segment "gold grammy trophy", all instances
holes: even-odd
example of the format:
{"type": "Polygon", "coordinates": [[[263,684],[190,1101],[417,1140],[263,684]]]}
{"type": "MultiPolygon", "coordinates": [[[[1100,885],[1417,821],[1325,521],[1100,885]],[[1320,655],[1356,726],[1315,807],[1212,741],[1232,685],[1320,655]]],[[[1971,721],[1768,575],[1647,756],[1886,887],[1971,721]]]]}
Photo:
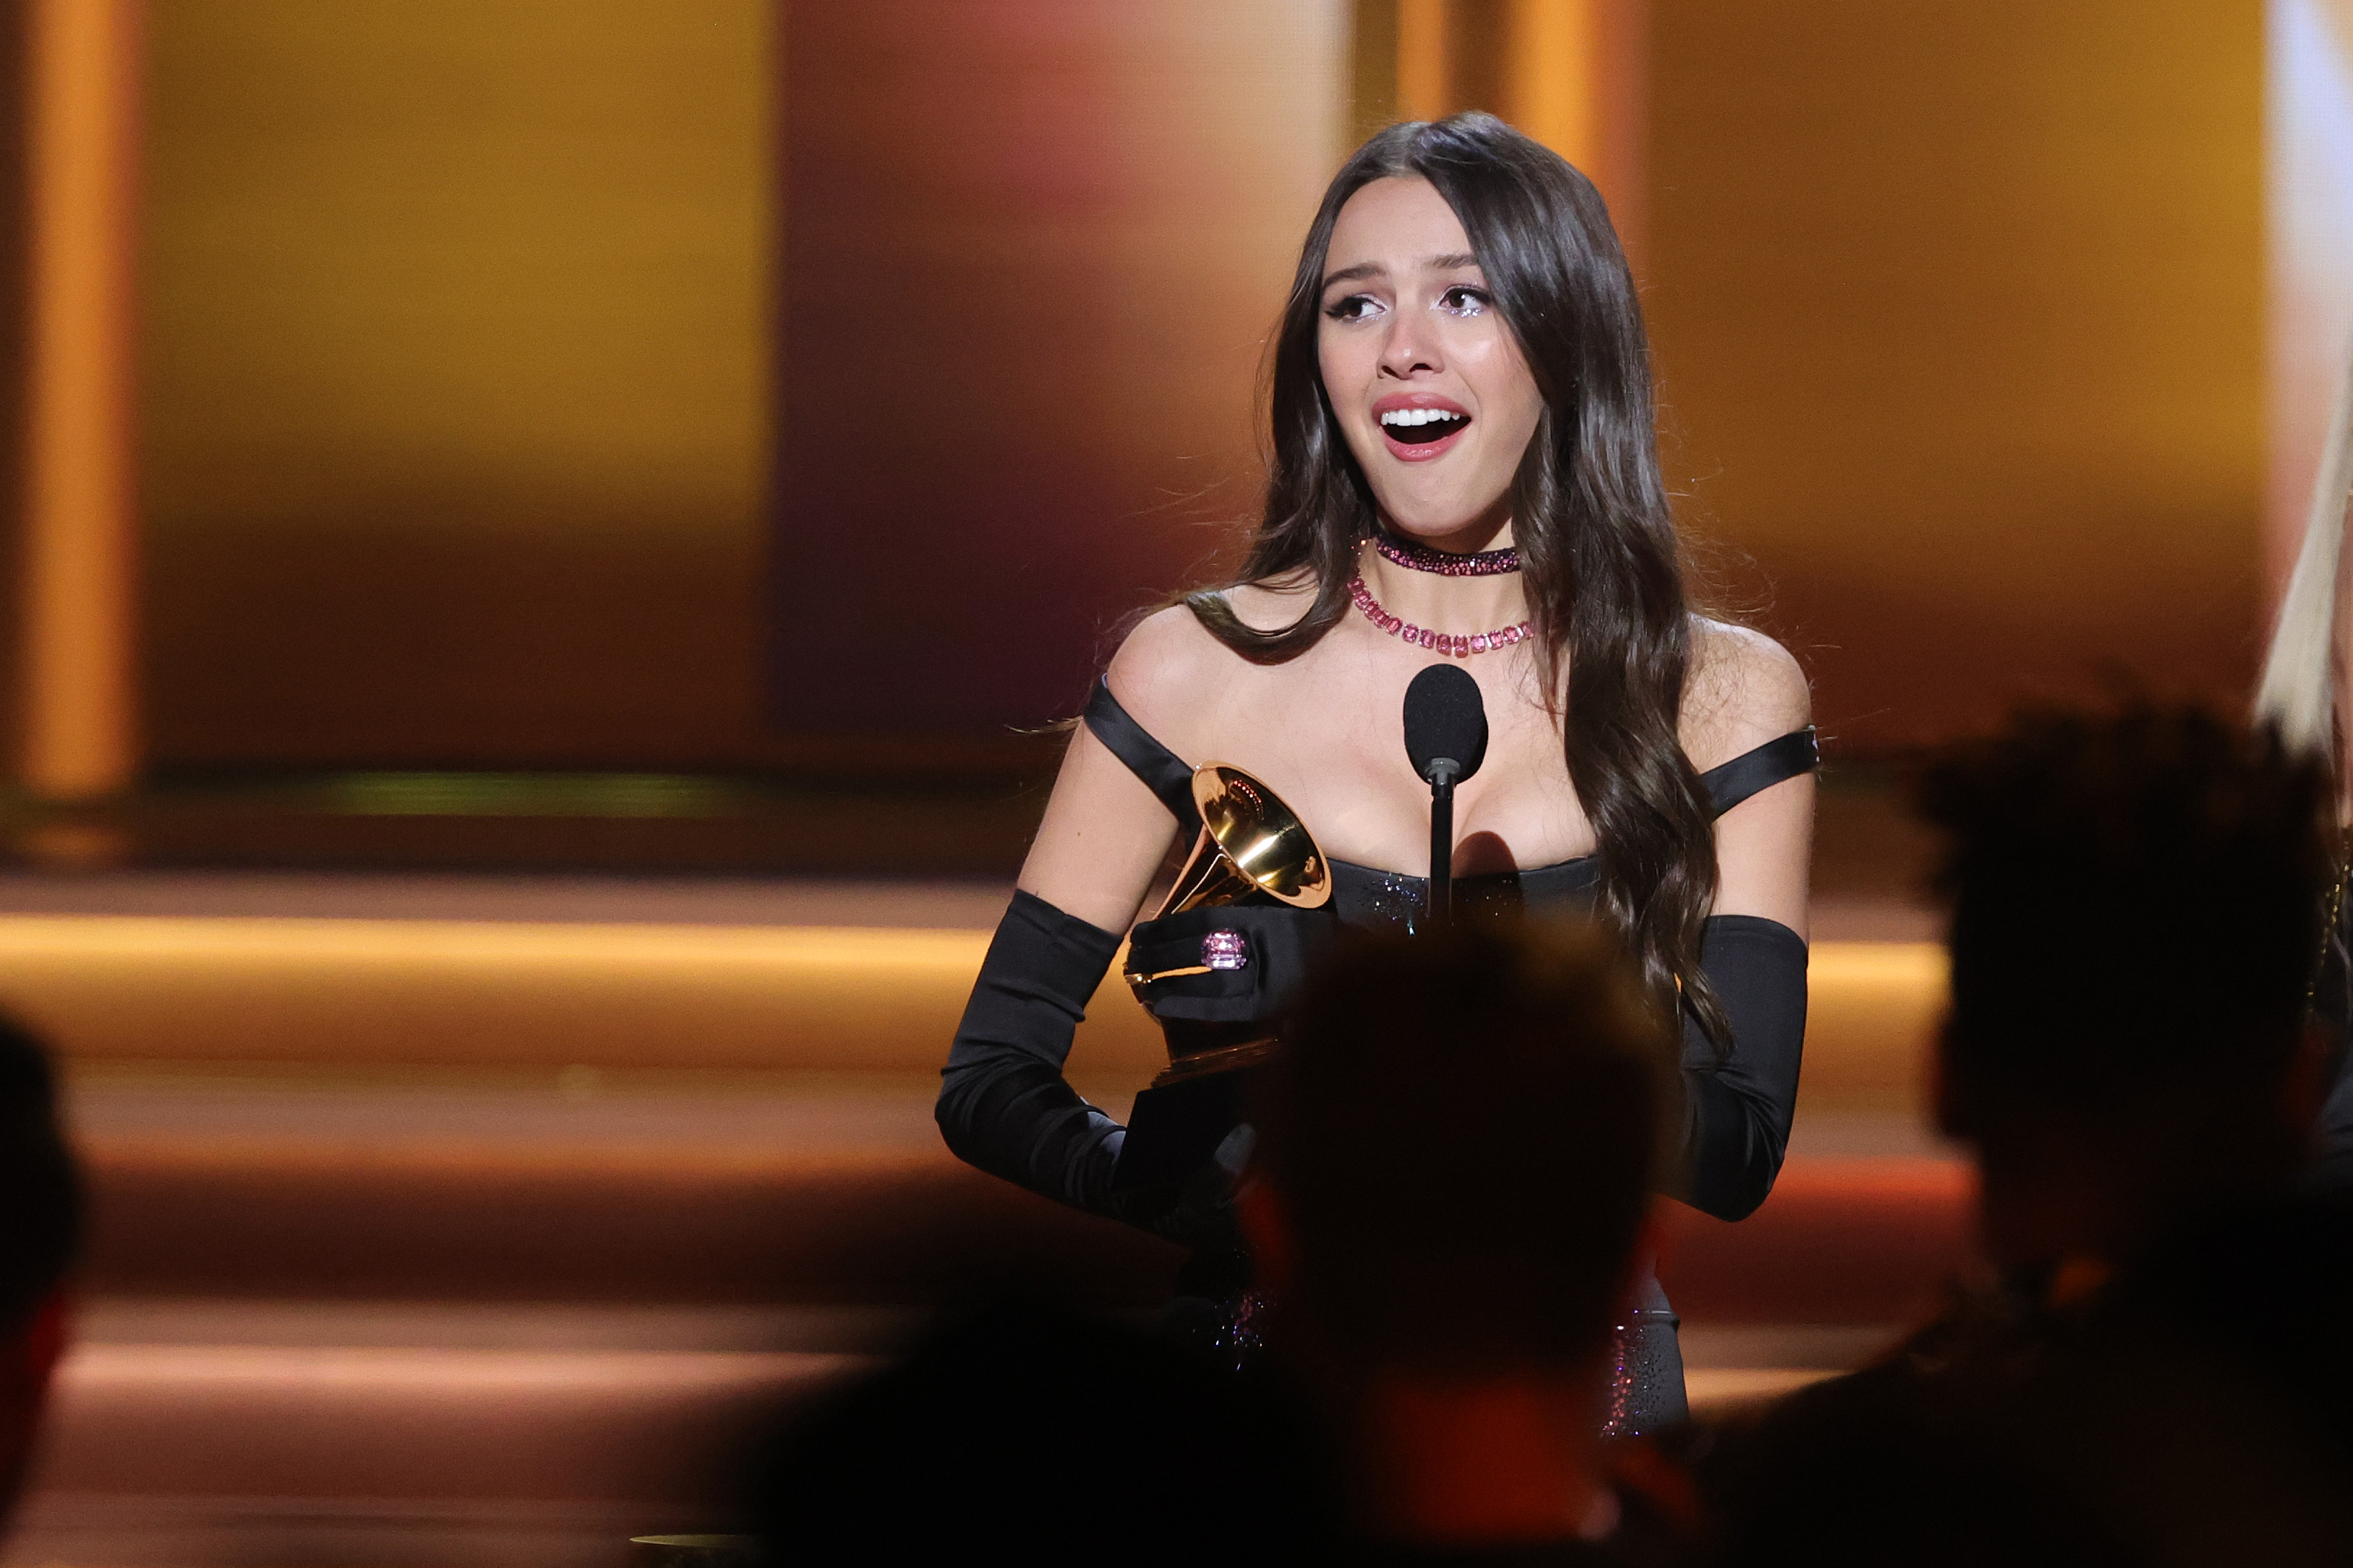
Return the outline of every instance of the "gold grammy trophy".
{"type": "MultiPolygon", "coordinates": [[[[1204,825],[1190,854],[1152,921],[1190,910],[1232,904],[1261,891],[1294,909],[1320,909],[1331,897],[1330,866],[1303,824],[1266,784],[1239,768],[1210,761],[1195,769],[1190,786],[1204,825]]],[[[1155,1089],[1179,1080],[1253,1065],[1272,1050],[1271,1023],[1221,1025],[1163,1018],[1172,1062],[1152,1085],[1155,1089]]],[[[1241,969],[1253,961],[1242,931],[1213,929],[1202,937],[1198,963],[1124,974],[1142,1002],[1147,986],[1163,980],[1241,969]]]]}

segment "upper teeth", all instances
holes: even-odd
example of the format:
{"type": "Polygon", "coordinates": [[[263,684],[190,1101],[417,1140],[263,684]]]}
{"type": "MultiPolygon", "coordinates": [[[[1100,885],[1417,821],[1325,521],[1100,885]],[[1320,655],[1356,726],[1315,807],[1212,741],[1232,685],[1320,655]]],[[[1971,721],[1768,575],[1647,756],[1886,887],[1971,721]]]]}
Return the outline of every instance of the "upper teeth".
{"type": "Polygon", "coordinates": [[[1385,426],[1410,426],[1447,420],[1460,419],[1465,416],[1452,411],[1432,408],[1406,408],[1385,411],[1379,416],[1379,422],[1385,426]]]}

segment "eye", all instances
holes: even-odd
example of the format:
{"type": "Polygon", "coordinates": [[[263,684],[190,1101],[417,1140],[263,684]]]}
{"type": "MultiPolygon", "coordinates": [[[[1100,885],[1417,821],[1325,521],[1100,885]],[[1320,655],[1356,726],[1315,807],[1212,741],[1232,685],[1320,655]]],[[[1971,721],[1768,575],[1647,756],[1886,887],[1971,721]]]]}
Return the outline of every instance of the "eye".
{"type": "Polygon", "coordinates": [[[1440,296],[1438,308],[1466,318],[1482,315],[1492,305],[1492,298],[1485,289],[1468,285],[1457,285],[1449,288],[1440,296]]]}
{"type": "Polygon", "coordinates": [[[1364,321],[1381,308],[1380,303],[1368,294],[1357,294],[1345,297],[1325,307],[1324,313],[1327,318],[1339,322],[1353,322],[1364,321]]]}

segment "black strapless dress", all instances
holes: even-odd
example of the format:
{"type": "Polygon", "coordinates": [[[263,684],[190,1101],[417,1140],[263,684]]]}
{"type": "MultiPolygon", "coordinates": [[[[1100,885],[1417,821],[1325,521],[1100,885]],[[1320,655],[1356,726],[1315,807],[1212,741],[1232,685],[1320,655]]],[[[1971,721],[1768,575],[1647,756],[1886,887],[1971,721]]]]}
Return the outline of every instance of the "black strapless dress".
{"type": "MultiPolygon", "coordinates": [[[[1739,1218],[1760,1202],[1778,1168],[1794,1106],[1804,1008],[1804,942],[1784,926],[1750,917],[1721,917],[1710,922],[1710,972],[1735,1018],[1736,1038],[1728,1059],[1687,1026],[1684,1057],[1686,1080],[1699,1078],[1694,1099],[1733,1100],[1730,1115],[1686,1117],[1687,1152],[1716,1166],[1683,1194],[1725,1217],[1739,1218]],[[1758,975],[1755,938],[1762,936],[1769,968],[1779,973],[1758,975]],[[1791,948],[1795,949],[1794,992],[1788,983],[1791,948]]],[[[1679,1422],[1688,1415],[1676,1316],[1653,1272],[1646,1267],[1634,1303],[1617,1331],[1607,1434],[1638,1436],[1679,1422]]],[[[1134,937],[1140,947],[1153,941],[1155,924],[1184,924],[1183,939],[1198,943],[1203,919],[1254,926],[1253,947],[1277,960],[1256,974],[1231,973],[1147,988],[1146,1005],[1184,1017],[1243,1023],[1271,1016],[1293,974],[1282,974],[1284,928],[1300,923],[1303,914],[1267,901],[1258,910],[1224,909],[1139,926],[1134,937]]],[[[1454,879],[1452,901],[1459,920],[1504,920],[1590,912],[1599,875],[1599,857],[1590,856],[1540,868],[1454,879]]],[[[1084,716],[1090,731],[1161,798],[1187,833],[1201,826],[1190,791],[1193,768],[1149,735],[1099,681],[1084,716]]],[[[1347,928],[1413,931],[1426,914],[1428,879],[1333,859],[1333,893],[1324,910],[1307,913],[1347,928]]],[[[1717,816],[1773,784],[1812,771],[1819,758],[1811,729],[1778,738],[1702,776],[1717,816]]],[[[1247,1338],[1248,1323],[1217,1323],[1211,1331],[1247,1338]]]]}

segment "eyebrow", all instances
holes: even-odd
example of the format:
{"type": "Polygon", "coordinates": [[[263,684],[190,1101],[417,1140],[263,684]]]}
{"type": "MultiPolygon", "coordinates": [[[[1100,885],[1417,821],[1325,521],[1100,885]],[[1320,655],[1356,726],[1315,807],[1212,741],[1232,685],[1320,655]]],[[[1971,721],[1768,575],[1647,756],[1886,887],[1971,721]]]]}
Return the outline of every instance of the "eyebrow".
{"type": "MultiPolygon", "coordinates": [[[[1388,268],[1377,262],[1364,262],[1331,272],[1324,278],[1321,287],[1326,289],[1339,283],[1388,277],[1388,268]]],[[[1423,265],[1432,269],[1443,271],[1479,267],[1478,258],[1468,252],[1456,252],[1428,258],[1423,265]]]]}

